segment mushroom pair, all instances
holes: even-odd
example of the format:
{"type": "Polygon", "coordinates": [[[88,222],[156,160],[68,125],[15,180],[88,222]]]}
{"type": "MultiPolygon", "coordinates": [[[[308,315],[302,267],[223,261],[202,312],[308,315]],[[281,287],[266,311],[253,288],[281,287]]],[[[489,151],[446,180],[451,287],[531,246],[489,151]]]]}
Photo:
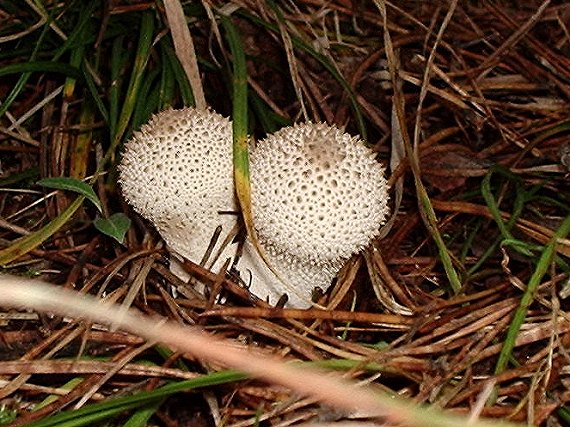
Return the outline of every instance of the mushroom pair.
{"type": "MultiPolygon", "coordinates": [[[[250,148],[250,173],[253,220],[261,246],[278,278],[266,265],[250,241],[246,240],[237,266],[243,279],[253,294],[274,304],[284,292],[288,297],[288,307],[309,307],[314,287],[326,289],[347,259],[368,245],[377,234],[388,212],[388,190],[383,168],[374,158],[372,151],[365,147],[360,139],[349,136],[335,127],[320,123],[305,123],[282,129],[250,148]]],[[[222,232],[211,253],[219,253],[217,259],[203,264],[211,270],[218,270],[227,258],[236,256],[237,244],[229,244],[222,248],[222,244],[237,226],[237,204],[234,192],[232,153],[232,127],[229,120],[209,110],[186,108],[179,110],[169,109],[154,116],[126,145],[119,170],[123,195],[136,211],[153,223],[174,255],[200,263],[210,245],[215,229],[221,225],[222,232]]]]}

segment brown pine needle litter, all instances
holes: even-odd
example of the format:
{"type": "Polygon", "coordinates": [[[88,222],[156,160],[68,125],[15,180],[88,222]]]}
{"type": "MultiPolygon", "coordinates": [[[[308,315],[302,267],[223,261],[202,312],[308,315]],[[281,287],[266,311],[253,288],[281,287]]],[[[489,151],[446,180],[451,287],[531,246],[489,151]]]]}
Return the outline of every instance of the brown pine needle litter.
{"type": "MultiPolygon", "coordinates": [[[[269,426],[308,425],[333,426],[570,425],[570,5],[557,1],[404,2],[331,0],[270,1],[204,1],[22,2],[6,0],[0,7],[0,426],[269,426]],[[326,122],[362,139],[386,168],[390,192],[390,216],[370,246],[344,264],[330,288],[313,291],[314,307],[305,310],[272,305],[249,292],[247,274],[222,259],[223,270],[210,271],[202,260],[181,260],[171,272],[169,250],[155,229],[124,202],[117,179],[124,143],[157,111],[191,106],[211,109],[234,121],[253,143],[282,128],[302,121],[326,122]]],[[[212,248],[244,241],[245,231],[236,230],[222,243],[212,229],[212,248]]],[[[239,216],[234,210],[218,214],[239,216]]]]}

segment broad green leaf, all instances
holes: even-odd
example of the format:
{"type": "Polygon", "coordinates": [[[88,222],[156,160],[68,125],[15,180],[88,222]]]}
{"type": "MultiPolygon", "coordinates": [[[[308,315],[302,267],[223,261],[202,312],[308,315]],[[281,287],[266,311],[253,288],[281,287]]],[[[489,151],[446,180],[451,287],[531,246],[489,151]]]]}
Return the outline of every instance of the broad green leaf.
{"type": "Polygon", "coordinates": [[[75,192],[83,196],[92,202],[99,211],[102,212],[101,202],[90,185],[78,179],[67,177],[53,177],[40,180],[37,184],[45,187],[62,190],[67,190],[75,192]]]}
{"type": "Polygon", "coordinates": [[[93,223],[96,229],[102,233],[108,236],[114,238],[118,242],[122,244],[126,233],[130,227],[131,221],[125,214],[121,213],[116,213],[107,218],[97,218],[93,223]]]}

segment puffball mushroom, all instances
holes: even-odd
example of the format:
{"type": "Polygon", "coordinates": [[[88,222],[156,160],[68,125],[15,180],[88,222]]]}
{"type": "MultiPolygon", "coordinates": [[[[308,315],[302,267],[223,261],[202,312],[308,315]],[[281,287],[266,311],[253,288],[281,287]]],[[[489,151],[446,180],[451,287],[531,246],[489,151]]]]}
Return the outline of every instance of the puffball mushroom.
{"type": "MultiPolygon", "coordinates": [[[[383,169],[362,141],[325,124],[306,123],[282,129],[251,148],[250,163],[253,220],[261,248],[272,268],[268,268],[251,241],[246,240],[238,265],[243,280],[253,294],[274,304],[286,292],[289,298],[288,306],[301,308],[311,305],[311,294],[315,287],[326,289],[345,261],[370,243],[377,234],[387,212],[388,191],[383,169]]],[[[223,230],[214,252],[237,224],[236,216],[227,213],[237,210],[233,175],[232,130],[230,121],[211,111],[188,108],[179,110],[170,109],[157,114],[126,144],[119,169],[122,192],[128,203],[155,226],[173,255],[200,262],[217,227],[221,226],[223,230]]],[[[218,263],[205,265],[217,271],[226,258],[236,258],[236,244],[229,244],[223,251],[218,263]]],[[[189,278],[173,261],[170,269],[183,279],[189,278]]]]}
{"type": "MultiPolygon", "coordinates": [[[[229,213],[237,211],[234,193],[232,147],[232,126],[229,120],[210,110],[185,108],[165,110],[155,115],[125,144],[122,161],[119,167],[119,179],[125,199],[135,210],[154,225],[167,244],[170,251],[198,263],[202,260],[217,226],[222,226],[222,234],[218,240],[217,248],[238,222],[236,215],[229,213]]],[[[171,263],[171,269],[185,279],[182,269],[176,269],[176,263],[171,263]]],[[[220,262],[226,261],[222,256],[220,262]]]]}
{"type": "Polygon", "coordinates": [[[252,244],[246,244],[239,270],[251,270],[251,292],[261,296],[268,292],[274,300],[283,292],[283,285],[288,285],[289,306],[302,307],[310,305],[312,292],[315,287],[326,289],[347,259],[368,245],[377,234],[388,212],[388,188],[383,168],[375,159],[374,153],[359,139],[342,132],[338,128],[321,123],[307,123],[284,128],[260,142],[250,151],[250,168],[253,220],[261,246],[266,253],[270,263],[285,283],[280,284],[279,279],[260,261],[252,244]]]}

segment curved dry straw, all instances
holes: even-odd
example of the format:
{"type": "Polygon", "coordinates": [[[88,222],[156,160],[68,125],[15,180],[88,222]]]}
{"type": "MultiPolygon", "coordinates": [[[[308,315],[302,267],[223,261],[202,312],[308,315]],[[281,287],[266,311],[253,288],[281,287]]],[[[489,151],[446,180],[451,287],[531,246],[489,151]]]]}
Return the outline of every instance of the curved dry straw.
{"type": "MultiPolygon", "coordinates": [[[[86,318],[92,321],[106,323],[141,336],[150,341],[160,342],[180,351],[191,353],[197,357],[243,371],[248,374],[274,383],[286,386],[300,393],[313,396],[325,403],[346,410],[363,412],[371,417],[380,417],[389,424],[411,426],[450,426],[463,425],[468,421],[461,417],[442,414],[405,403],[375,392],[371,388],[358,387],[355,383],[315,370],[295,367],[285,363],[280,359],[264,356],[230,342],[217,339],[195,328],[181,326],[172,322],[141,315],[132,310],[124,312],[117,305],[102,303],[94,297],[67,290],[39,281],[5,275],[0,277],[0,305],[14,307],[26,307],[45,312],[68,316],[86,318]]],[[[477,421],[468,424],[475,427],[508,426],[513,424],[496,421],[477,421]]]]}

